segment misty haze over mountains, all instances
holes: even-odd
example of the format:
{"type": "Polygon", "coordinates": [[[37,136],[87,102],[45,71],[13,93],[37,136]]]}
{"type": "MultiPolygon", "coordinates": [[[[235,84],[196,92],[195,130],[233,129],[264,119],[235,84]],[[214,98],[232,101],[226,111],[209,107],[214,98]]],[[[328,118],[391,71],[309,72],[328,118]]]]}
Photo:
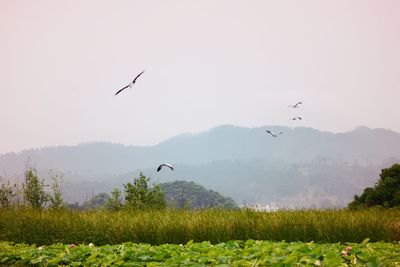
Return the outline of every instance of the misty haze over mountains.
{"type": "Polygon", "coordinates": [[[37,169],[39,177],[48,178],[51,173],[64,175],[64,198],[69,202],[82,201],[88,199],[93,193],[110,192],[114,187],[118,187],[137,176],[141,171],[153,181],[164,182],[179,180],[193,181],[234,199],[238,204],[247,203],[267,203],[276,202],[279,206],[316,207],[334,207],[346,205],[352,198],[354,194],[359,194],[367,186],[372,186],[379,178],[380,170],[400,160],[400,134],[389,130],[359,127],[352,131],[336,134],[303,127],[293,128],[278,126],[267,126],[256,128],[249,128],[225,125],[198,134],[182,134],[154,146],[139,147],[108,143],[95,143],[34,149],[0,155],[0,176],[13,181],[17,180],[21,182],[27,164],[37,169]],[[161,162],[171,162],[175,167],[175,171],[163,170],[157,174],[156,169],[161,162]],[[265,133],[266,129],[285,132],[278,138],[274,138],[265,133]]]}

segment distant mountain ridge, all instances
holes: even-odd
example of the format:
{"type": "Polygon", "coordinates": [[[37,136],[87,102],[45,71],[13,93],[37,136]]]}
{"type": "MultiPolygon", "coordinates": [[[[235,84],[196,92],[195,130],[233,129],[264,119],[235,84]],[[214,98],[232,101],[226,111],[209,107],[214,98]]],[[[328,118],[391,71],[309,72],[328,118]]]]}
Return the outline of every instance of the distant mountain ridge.
{"type": "Polygon", "coordinates": [[[398,161],[400,157],[400,134],[389,130],[360,127],[348,132],[340,133],[331,133],[303,127],[292,128],[281,126],[267,126],[252,128],[222,125],[200,133],[179,135],[153,146],[142,147],[108,143],[94,143],[26,150],[19,153],[8,153],[0,156],[0,176],[21,181],[28,161],[30,166],[37,168],[39,177],[47,177],[52,173],[62,173],[65,179],[65,196],[68,201],[83,201],[93,193],[110,192],[113,187],[119,187],[141,171],[157,182],[172,182],[178,180],[193,181],[232,198],[239,204],[243,202],[270,202],[277,201],[305,206],[335,206],[345,205],[354,194],[377,181],[380,169],[398,161]],[[158,173],[155,168],[162,162],[169,162],[176,166],[175,171],[163,170],[158,173]],[[268,130],[285,132],[277,138],[273,138],[264,131],[268,130]]]}
{"type": "Polygon", "coordinates": [[[164,161],[181,164],[196,165],[209,163],[214,161],[256,159],[275,160],[280,159],[290,162],[307,161],[321,156],[350,162],[357,161],[361,163],[380,163],[384,160],[391,157],[400,158],[400,134],[389,130],[381,129],[370,129],[366,127],[359,127],[352,131],[336,134],[303,127],[293,128],[278,126],[267,126],[256,128],[249,128],[226,125],[222,125],[201,133],[179,135],[153,146],[140,147],[109,143],[90,143],[73,146],[61,146],[27,150],[17,153],[9,153],[0,155],[0,175],[13,175],[22,173],[28,163],[40,169],[56,169],[62,172],[78,176],[82,175],[95,178],[125,173],[140,168],[151,168],[164,161]],[[273,138],[265,133],[266,129],[285,132],[278,138],[273,138]]]}

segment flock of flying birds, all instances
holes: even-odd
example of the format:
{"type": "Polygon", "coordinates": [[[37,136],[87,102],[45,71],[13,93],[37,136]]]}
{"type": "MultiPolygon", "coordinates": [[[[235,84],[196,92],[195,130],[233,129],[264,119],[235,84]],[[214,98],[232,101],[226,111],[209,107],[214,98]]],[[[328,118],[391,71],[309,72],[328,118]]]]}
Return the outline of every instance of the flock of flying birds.
{"type": "MultiPolygon", "coordinates": [[[[277,138],[278,136],[279,135],[284,133],[282,132],[275,133],[269,130],[266,130],[267,134],[268,133],[273,137],[277,138]]],[[[299,105],[303,104],[302,103],[302,101],[301,101],[297,102],[297,103],[293,105],[290,105],[287,107],[291,108],[295,108],[295,109],[300,107],[299,105]]],[[[296,116],[292,118],[289,120],[294,120],[292,121],[298,120],[302,120],[302,117],[296,116]]]]}
{"type": "MultiPolygon", "coordinates": [[[[126,86],[122,88],[115,93],[115,96],[122,92],[124,90],[128,88],[132,88],[136,81],[144,72],[144,70],[138,74],[133,80],[133,81],[126,86]]],[[[158,173],[164,166],[169,168],[172,170],[174,170],[173,166],[171,164],[167,163],[162,163],[162,164],[158,166],[157,171],[158,173]]],[[[275,133],[269,130],[267,130],[265,131],[273,137],[276,138],[280,135],[284,133],[282,132],[275,133]]],[[[299,108],[299,104],[300,105],[303,103],[300,101],[292,105],[287,106],[290,108],[299,108]]],[[[296,116],[290,119],[291,120],[302,120],[302,117],[296,116]]]]}

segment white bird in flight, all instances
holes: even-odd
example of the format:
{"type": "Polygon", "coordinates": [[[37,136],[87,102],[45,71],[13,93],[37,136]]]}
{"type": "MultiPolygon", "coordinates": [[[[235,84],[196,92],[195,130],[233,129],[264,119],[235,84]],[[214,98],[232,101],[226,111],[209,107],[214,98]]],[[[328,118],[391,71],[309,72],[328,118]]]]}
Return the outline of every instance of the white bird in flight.
{"type": "Polygon", "coordinates": [[[114,94],[116,95],[120,93],[120,92],[129,87],[130,88],[132,88],[139,76],[140,76],[145,72],[143,71],[137,75],[131,83],[119,90],[114,94]]]}
{"type": "Polygon", "coordinates": [[[158,169],[157,167],[157,172],[159,172],[162,168],[164,166],[168,167],[172,170],[174,170],[173,166],[171,164],[165,163],[161,163],[163,164],[159,165],[158,169]]]}
{"type": "Polygon", "coordinates": [[[298,102],[294,105],[290,105],[287,107],[298,108],[299,108],[299,105],[303,103],[300,101],[298,102]]]}
{"type": "Polygon", "coordinates": [[[268,133],[273,137],[279,137],[277,136],[284,133],[282,132],[280,132],[276,134],[270,131],[271,130],[266,130],[267,134],[268,133]]]}

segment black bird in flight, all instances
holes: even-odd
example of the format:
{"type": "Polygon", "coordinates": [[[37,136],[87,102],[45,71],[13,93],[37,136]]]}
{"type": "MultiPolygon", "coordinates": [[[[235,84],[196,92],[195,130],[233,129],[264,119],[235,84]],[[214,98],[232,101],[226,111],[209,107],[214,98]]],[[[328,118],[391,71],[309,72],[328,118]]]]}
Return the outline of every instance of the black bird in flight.
{"type": "Polygon", "coordinates": [[[289,120],[302,120],[302,117],[294,117],[289,120]]]}
{"type": "Polygon", "coordinates": [[[171,164],[165,163],[161,163],[163,164],[159,165],[158,169],[157,167],[157,172],[159,172],[162,168],[163,166],[167,166],[168,167],[172,170],[174,170],[173,166],[171,164]]]}
{"type": "Polygon", "coordinates": [[[114,94],[116,95],[120,93],[120,92],[129,87],[130,88],[132,88],[136,81],[144,72],[143,70],[142,72],[137,75],[131,83],[121,89],[114,94]]]}
{"type": "Polygon", "coordinates": [[[298,102],[294,105],[290,105],[287,107],[298,108],[299,108],[299,105],[303,103],[301,102],[302,101],[298,102]]]}
{"type": "Polygon", "coordinates": [[[271,130],[266,130],[267,134],[268,133],[273,137],[279,137],[277,136],[284,133],[282,132],[280,132],[276,134],[270,131],[271,130]]]}

